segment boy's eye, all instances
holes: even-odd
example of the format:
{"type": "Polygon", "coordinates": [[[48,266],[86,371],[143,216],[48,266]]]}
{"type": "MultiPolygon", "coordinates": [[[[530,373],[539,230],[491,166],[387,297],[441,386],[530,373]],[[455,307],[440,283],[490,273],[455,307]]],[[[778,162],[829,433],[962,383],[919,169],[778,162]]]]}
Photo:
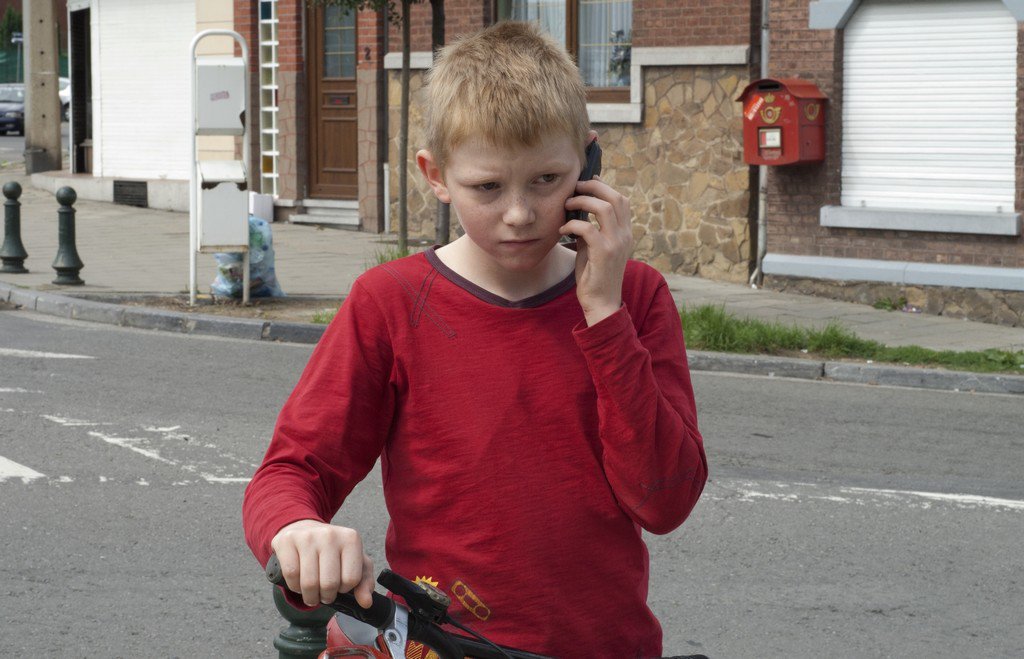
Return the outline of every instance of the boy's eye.
{"type": "Polygon", "coordinates": [[[498,184],[494,182],[489,182],[485,183],[479,184],[475,187],[479,190],[484,192],[488,192],[496,190],[498,188],[498,184]]]}
{"type": "Polygon", "coordinates": [[[555,174],[546,174],[539,177],[538,180],[543,183],[550,183],[555,181],[559,177],[555,174]]]}

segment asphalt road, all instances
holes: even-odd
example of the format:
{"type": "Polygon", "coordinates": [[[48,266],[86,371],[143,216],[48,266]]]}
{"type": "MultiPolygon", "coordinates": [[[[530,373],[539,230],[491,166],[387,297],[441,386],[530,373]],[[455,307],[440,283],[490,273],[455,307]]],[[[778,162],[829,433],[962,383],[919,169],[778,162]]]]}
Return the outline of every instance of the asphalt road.
{"type": "MultiPolygon", "coordinates": [[[[8,162],[12,165],[24,164],[24,156],[25,140],[24,136],[18,136],[11,134],[0,133],[0,167],[5,166],[8,162]]],[[[65,159],[68,155],[69,143],[69,126],[68,122],[62,122],[61,127],[63,151],[65,159]]]]}
{"type": "MultiPolygon", "coordinates": [[[[697,373],[693,376],[713,478],[690,520],[671,535],[649,538],[652,558],[651,604],[666,628],[666,653],[704,652],[713,657],[1007,657],[1024,655],[1023,597],[1024,489],[1020,398],[697,373]]],[[[311,347],[130,330],[0,310],[0,531],[4,552],[0,565],[0,656],[126,657],[131,656],[277,656],[270,643],[282,625],[260,571],[241,539],[239,507],[244,484],[261,457],[276,414],[307,360],[311,347]]],[[[370,553],[382,564],[385,527],[377,470],[356,490],[345,511],[346,521],[362,530],[370,553]]],[[[552,609],[582,607],[586,602],[563,602],[552,609]]]]}

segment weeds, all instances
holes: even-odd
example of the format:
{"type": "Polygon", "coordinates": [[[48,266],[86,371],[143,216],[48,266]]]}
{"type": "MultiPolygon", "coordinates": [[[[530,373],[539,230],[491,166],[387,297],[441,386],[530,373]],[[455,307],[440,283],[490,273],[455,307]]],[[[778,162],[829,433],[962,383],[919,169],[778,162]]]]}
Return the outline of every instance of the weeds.
{"type": "Polygon", "coordinates": [[[411,253],[408,248],[401,249],[396,245],[387,245],[376,250],[374,255],[375,261],[375,265],[379,265],[401,258],[408,257],[411,253]]]}
{"type": "MultiPolygon", "coordinates": [[[[407,257],[412,253],[408,248],[404,249],[400,249],[397,245],[386,245],[375,250],[374,257],[375,263],[368,265],[364,264],[367,269],[375,265],[380,265],[401,258],[407,257]]],[[[326,309],[314,312],[310,323],[328,325],[337,313],[337,309],[326,309]]]]}
{"type": "Polygon", "coordinates": [[[896,299],[890,298],[880,298],[874,302],[873,307],[876,309],[891,311],[903,310],[907,307],[908,303],[907,299],[902,296],[896,299]]]}
{"type": "MultiPolygon", "coordinates": [[[[889,346],[859,337],[834,321],[819,330],[736,317],[719,306],[702,305],[690,309],[682,308],[680,313],[688,349],[749,354],[790,355],[797,354],[832,359],[850,359],[907,365],[939,367],[976,372],[1006,372],[1024,374],[1024,351],[991,350],[971,352],[938,351],[916,346],[889,346]]],[[[312,323],[328,324],[337,312],[329,309],[315,312],[312,323]]]]}
{"type": "Polygon", "coordinates": [[[887,346],[875,341],[863,339],[836,323],[831,323],[820,329],[809,329],[763,321],[737,318],[720,307],[712,305],[702,305],[694,308],[681,310],[687,345],[692,349],[722,352],[783,355],[798,353],[827,358],[845,358],[896,364],[941,367],[978,372],[1007,372],[1024,373],[1024,351],[989,350],[978,352],[937,351],[916,346],[887,346]]]}
{"type": "Polygon", "coordinates": [[[330,323],[336,315],[337,311],[336,309],[325,309],[314,312],[311,322],[315,324],[321,324],[326,325],[330,323]]]}

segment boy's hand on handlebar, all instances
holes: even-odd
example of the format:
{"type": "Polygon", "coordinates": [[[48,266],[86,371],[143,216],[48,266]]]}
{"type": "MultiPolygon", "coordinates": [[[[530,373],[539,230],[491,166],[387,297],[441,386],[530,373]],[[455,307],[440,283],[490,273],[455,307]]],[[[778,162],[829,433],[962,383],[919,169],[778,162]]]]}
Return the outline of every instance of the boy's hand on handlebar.
{"type": "Polygon", "coordinates": [[[339,593],[351,592],[362,607],[371,607],[374,584],[374,569],[372,559],[364,553],[361,538],[356,530],[309,519],[295,522],[284,527],[276,534],[271,543],[272,551],[277,555],[288,589],[301,595],[307,607],[333,602],[339,593]]]}

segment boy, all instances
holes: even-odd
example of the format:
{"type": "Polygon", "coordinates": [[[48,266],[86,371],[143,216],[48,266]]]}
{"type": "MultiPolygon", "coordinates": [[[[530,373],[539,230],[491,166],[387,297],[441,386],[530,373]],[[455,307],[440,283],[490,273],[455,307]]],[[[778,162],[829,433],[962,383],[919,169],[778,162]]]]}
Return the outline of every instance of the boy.
{"type": "Polygon", "coordinates": [[[369,605],[375,571],[355,530],[328,524],[350,491],[381,458],[385,498],[391,518],[386,540],[387,561],[399,575],[428,579],[453,596],[452,616],[497,643],[558,657],[660,657],[662,629],[646,604],[649,569],[641,529],[667,534],[686,518],[702,491],[707,473],[677,308],[660,273],[629,258],[632,246],[629,201],[598,178],[578,183],[585,145],[597,135],[588,129],[584,85],[566,52],[528,23],[501,23],[445,48],[428,79],[427,149],[417,152],[417,163],[438,199],[450,203],[465,233],[451,244],[371,269],[358,280],[318,346],[279,418],[266,458],[246,492],[243,515],[248,543],[262,564],[276,551],[289,587],[309,606],[333,600],[337,592],[353,590],[360,604],[369,605]],[[566,211],[583,209],[597,221],[565,221],[566,211]],[[557,244],[568,233],[579,237],[576,252],[557,244]]]}

